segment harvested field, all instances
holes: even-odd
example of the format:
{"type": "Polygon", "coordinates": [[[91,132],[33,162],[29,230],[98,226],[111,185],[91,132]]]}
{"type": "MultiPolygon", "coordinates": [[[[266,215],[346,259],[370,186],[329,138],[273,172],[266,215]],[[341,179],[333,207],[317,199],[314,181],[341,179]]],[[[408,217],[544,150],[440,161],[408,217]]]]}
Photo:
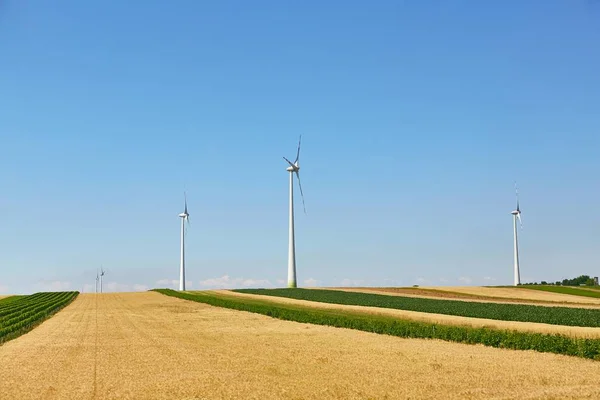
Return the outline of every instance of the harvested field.
{"type": "Polygon", "coordinates": [[[396,317],[400,319],[411,320],[450,325],[465,326],[480,328],[500,329],[549,334],[560,334],[573,337],[588,338],[600,338],[600,328],[563,326],[539,323],[493,320],[489,319],[475,318],[438,314],[383,308],[325,303],[280,297],[236,292],[225,290],[209,291],[224,296],[239,296],[258,299],[283,304],[292,304],[321,309],[338,310],[343,310],[396,317]]]}
{"type": "Polygon", "coordinates": [[[335,288],[327,287],[310,289],[314,289],[335,290],[362,293],[369,293],[420,298],[461,300],[462,301],[482,302],[512,304],[517,304],[570,307],[575,308],[600,308],[600,304],[573,303],[542,300],[525,300],[516,298],[498,297],[478,295],[448,291],[447,290],[412,288],[355,287],[337,287],[335,288]]]}
{"type": "Polygon", "coordinates": [[[559,303],[564,303],[565,306],[569,306],[572,304],[591,304],[600,305],[600,298],[583,297],[572,295],[532,290],[527,290],[516,287],[508,288],[502,287],[422,287],[422,289],[428,289],[442,291],[461,293],[480,296],[529,300],[538,300],[559,303]]]}
{"type": "Polygon", "coordinates": [[[0,347],[0,399],[185,399],[223,398],[275,399],[284,398],[436,398],[477,399],[504,398],[535,399],[598,398],[600,394],[597,377],[600,372],[600,362],[555,355],[463,345],[431,340],[402,339],[369,333],[282,321],[255,314],[222,309],[168,297],[157,293],[80,295],[72,304],[31,332],[0,347]]]}

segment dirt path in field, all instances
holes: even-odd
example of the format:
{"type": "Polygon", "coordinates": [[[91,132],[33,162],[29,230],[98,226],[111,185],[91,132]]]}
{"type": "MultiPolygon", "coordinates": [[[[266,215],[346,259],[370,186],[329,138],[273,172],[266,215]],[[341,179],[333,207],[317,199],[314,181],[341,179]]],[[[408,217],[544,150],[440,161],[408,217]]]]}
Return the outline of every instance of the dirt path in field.
{"type": "Polygon", "coordinates": [[[347,305],[325,303],[280,297],[233,292],[228,290],[216,290],[212,292],[222,296],[230,296],[254,298],[284,304],[293,304],[322,309],[342,310],[390,316],[408,320],[421,321],[431,323],[458,325],[477,327],[485,327],[495,329],[503,329],[542,333],[561,334],[568,335],[573,337],[592,338],[600,338],[600,328],[563,326],[539,323],[494,320],[429,313],[374,307],[347,305]]]}
{"type": "Polygon", "coordinates": [[[0,399],[290,399],[442,398],[447,399],[487,399],[502,398],[535,399],[600,398],[600,389],[597,380],[600,370],[600,362],[540,353],[496,349],[430,340],[404,339],[357,331],[281,321],[260,315],[218,308],[152,293],[81,295],[69,306],[31,332],[0,347],[0,399]]]}
{"type": "MultiPolygon", "coordinates": [[[[325,287],[316,289],[331,290],[388,295],[419,298],[458,300],[463,301],[510,304],[538,305],[542,306],[599,309],[600,304],[579,303],[573,302],[540,300],[499,297],[462,293],[449,291],[449,289],[443,290],[436,288],[423,289],[419,288],[388,288],[366,287],[325,287]]],[[[578,299],[578,296],[572,296],[578,299]]]]}

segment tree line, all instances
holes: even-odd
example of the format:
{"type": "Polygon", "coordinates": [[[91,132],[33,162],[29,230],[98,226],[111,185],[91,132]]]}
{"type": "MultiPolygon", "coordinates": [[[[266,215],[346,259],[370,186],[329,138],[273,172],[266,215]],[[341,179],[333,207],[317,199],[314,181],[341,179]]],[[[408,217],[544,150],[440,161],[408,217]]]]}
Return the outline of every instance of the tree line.
{"type": "Polygon", "coordinates": [[[597,280],[587,275],[582,275],[575,278],[569,279],[564,279],[561,281],[551,282],[541,281],[539,284],[538,282],[526,283],[523,285],[546,285],[569,286],[598,286],[597,280]]]}

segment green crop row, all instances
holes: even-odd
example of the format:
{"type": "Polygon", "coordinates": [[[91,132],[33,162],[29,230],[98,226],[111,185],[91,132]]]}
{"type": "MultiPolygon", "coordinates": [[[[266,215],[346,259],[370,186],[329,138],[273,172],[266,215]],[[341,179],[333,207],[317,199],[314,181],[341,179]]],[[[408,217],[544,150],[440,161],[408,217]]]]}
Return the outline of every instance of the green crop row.
{"type": "Polygon", "coordinates": [[[0,308],[10,303],[19,299],[20,298],[25,297],[23,296],[14,295],[12,296],[11,296],[0,299],[0,308]]]}
{"type": "Polygon", "coordinates": [[[0,344],[7,341],[15,338],[29,331],[74,300],[80,292],[53,292],[51,293],[39,293],[29,296],[23,296],[6,304],[3,304],[0,310],[0,344]]]}
{"type": "Polygon", "coordinates": [[[521,285],[517,287],[520,288],[549,292],[579,296],[589,297],[596,298],[600,298],[600,292],[592,289],[588,289],[573,287],[564,286],[542,285],[521,285]]]}
{"type": "Polygon", "coordinates": [[[377,307],[431,313],[498,320],[543,323],[558,325],[590,327],[600,327],[600,309],[592,309],[561,307],[549,307],[532,305],[473,302],[454,300],[417,298],[367,293],[349,292],[334,290],[302,289],[241,289],[236,292],[289,298],[336,304],[377,307]]]}
{"type": "Polygon", "coordinates": [[[23,297],[18,301],[13,302],[6,306],[0,308],[0,325],[2,322],[2,320],[10,318],[21,313],[26,312],[30,309],[34,308],[39,305],[46,302],[52,302],[56,298],[63,294],[60,292],[50,292],[48,293],[36,293],[35,295],[27,296],[23,297]]]}
{"type": "Polygon", "coordinates": [[[352,329],[407,338],[437,339],[468,344],[481,344],[493,347],[520,350],[532,350],[600,360],[600,339],[571,338],[567,336],[515,331],[437,324],[399,319],[391,317],[350,311],[326,310],[287,304],[280,304],[248,298],[237,298],[200,292],[192,293],[180,292],[169,289],[155,289],[155,291],[166,295],[225,308],[256,313],[284,320],[352,329]]]}

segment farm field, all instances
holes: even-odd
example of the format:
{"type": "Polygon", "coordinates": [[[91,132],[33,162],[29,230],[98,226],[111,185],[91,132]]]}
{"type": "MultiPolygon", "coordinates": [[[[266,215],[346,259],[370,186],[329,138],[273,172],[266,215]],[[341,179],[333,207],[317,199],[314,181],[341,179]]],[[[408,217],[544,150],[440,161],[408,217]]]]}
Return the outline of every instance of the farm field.
{"type": "Polygon", "coordinates": [[[547,292],[547,291],[526,290],[519,287],[476,287],[472,286],[468,287],[440,287],[420,287],[423,289],[430,289],[449,292],[491,297],[530,300],[538,300],[559,303],[564,303],[567,305],[571,303],[580,304],[591,304],[600,305],[600,299],[588,297],[576,296],[568,294],[547,292]]]}
{"type": "Polygon", "coordinates": [[[78,292],[54,292],[52,293],[38,293],[27,296],[13,296],[0,300],[0,345],[5,342],[28,332],[47,318],[51,316],[68,304],[77,296],[78,292]]]}
{"type": "Polygon", "coordinates": [[[406,287],[350,287],[327,287],[325,288],[310,288],[313,289],[319,289],[336,290],[349,292],[368,293],[409,297],[436,299],[449,299],[466,301],[500,303],[513,304],[511,303],[522,304],[553,306],[559,306],[579,308],[600,308],[600,304],[582,303],[552,301],[542,300],[527,300],[515,298],[487,296],[456,292],[447,290],[429,289],[406,287]]]}
{"type": "Polygon", "coordinates": [[[540,323],[559,325],[587,327],[600,327],[600,309],[591,309],[556,307],[548,307],[529,305],[468,302],[444,299],[430,299],[394,296],[371,293],[346,292],[334,290],[302,289],[240,289],[235,292],[288,298],[336,304],[377,307],[429,313],[498,320],[540,323]]]}
{"type": "Polygon", "coordinates": [[[224,309],[165,296],[154,292],[127,294],[79,295],[75,301],[31,332],[0,347],[0,399],[69,399],[78,398],[101,399],[133,398],[156,399],[245,398],[259,399],[300,398],[311,399],[334,398],[437,398],[442,392],[447,399],[482,399],[505,398],[535,399],[596,398],[600,396],[597,377],[600,372],[600,362],[551,354],[490,348],[431,340],[406,339],[351,330],[283,321],[256,314],[224,309]]]}
{"type": "Polygon", "coordinates": [[[479,318],[462,317],[458,316],[409,311],[376,307],[361,306],[325,303],[281,297],[244,293],[228,290],[213,290],[215,291],[194,292],[190,293],[213,293],[218,296],[225,297],[237,297],[257,300],[279,304],[296,305],[315,309],[345,311],[370,315],[377,315],[396,318],[408,321],[415,321],[436,324],[505,330],[546,334],[558,334],[576,338],[589,338],[600,339],[600,328],[563,326],[539,323],[494,320],[479,318]]]}
{"type": "Polygon", "coordinates": [[[526,285],[518,287],[521,289],[526,289],[539,291],[546,292],[557,293],[575,296],[580,296],[600,299],[600,291],[589,288],[584,288],[563,286],[543,285],[526,285]]]}

